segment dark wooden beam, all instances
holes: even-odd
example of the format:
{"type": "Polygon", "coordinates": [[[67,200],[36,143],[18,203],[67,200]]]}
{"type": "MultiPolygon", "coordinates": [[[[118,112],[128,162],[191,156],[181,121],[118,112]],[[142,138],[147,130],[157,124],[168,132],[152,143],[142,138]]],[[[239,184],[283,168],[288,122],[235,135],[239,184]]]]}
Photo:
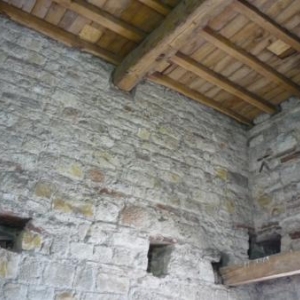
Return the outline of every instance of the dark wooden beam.
{"type": "Polygon", "coordinates": [[[101,58],[115,65],[120,64],[121,58],[108,51],[107,51],[96,45],[85,41],[74,35],[62,29],[43,20],[1,1],[0,2],[0,13],[4,14],[14,21],[37,31],[49,37],[59,41],[63,43],[68,46],[73,47],[92,54],[101,58]]]}
{"type": "Polygon", "coordinates": [[[224,37],[216,33],[209,28],[205,28],[200,34],[204,39],[218,48],[225,52],[229,55],[238,60],[242,63],[248,66],[263,76],[273,81],[282,86],[288,91],[295,95],[300,95],[300,86],[299,86],[281,74],[265,63],[261,61],[254,56],[243,49],[235,45],[231,41],[224,37]]]}
{"type": "Polygon", "coordinates": [[[207,67],[181,53],[177,53],[177,54],[170,58],[170,61],[202,78],[203,79],[219,87],[236,96],[242,100],[256,107],[265,112],[270,113],[274,113],[277,111],[276,106],[268,102],[238,85],[232,82],[220,74],[213,71],[207,67]]]}
{"type": "Polygon", "coordinates": [[[156,0],[139,0],[139,2],[140,2],[147,6],[151,8],[162,15],[166,16],[168,14],[171,12],[171,8],[162,3],[161,3],[156,0]]]}
{"type": "Polygon", "coordinates": [[[244,117],[227,108],[222,106],[222,104],[196,91],[191,89],[180,83],[166,76],[162,75],[158,73],[154,73],[148,77],[149,80],[156,83],[164,86],[174,90],[185,96],[190,98],[200,103],[210,107],[242,123],[250,126],[252,125],[251,121],[244,117]]]}
{"type": "Polygon", "coordinates": [[[249,19],[257,24],[270,33],[283,41],[292,47],[300,53],[300,39],[295,35],[294,35],[285,28],[278,24],[268,16],[264,14],[258,9],[254,6],[244,0],[235,0],[232,6],[236,11],[242,14],[249,19]]]}
{"type": "Polygon", "coordinates": [[[177,51],[189,37],[194,30],[204,27],[207,23],[209,19],[217,15],[227,6],[233,1],[231,0],[186,0],[179,3],[167,16],[160,26],[147,36],[147,38],[125,58],[121,65],[117,67],[113,75],[113,81],[116,86],[125,91],[129,91],[141,80],[149,73],[154,70],[159,61],[176,53],[177,51]]]}
{"type": "Polygon", "coordinates": [[[146,33],[131,25],[119,19],[108,13],[96,6],[91,4],[86,1],[80,0],[53,0],[53,1],[67,9],[72,11],[88,19],[93,21],[98,24],[130,40],[135,42],[139,42],[146,37],[146,33]]]}

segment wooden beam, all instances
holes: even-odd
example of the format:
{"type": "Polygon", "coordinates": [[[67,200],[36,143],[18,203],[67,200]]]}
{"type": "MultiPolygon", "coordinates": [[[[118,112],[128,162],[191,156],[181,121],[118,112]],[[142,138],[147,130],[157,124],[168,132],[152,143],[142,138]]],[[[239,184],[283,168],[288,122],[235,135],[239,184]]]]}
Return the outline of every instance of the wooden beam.
{"type": "Polygon", "coordinates": [[[295,252],[291,252],[283,253],[266,257],[261,259],[250,261],[242,265],[230,266],[221,268],[220,271],[224,284],[228,286],[237,286],[256,282],[260,282],[273,279],[300,274],[300,250],[295,252]]]}
{"type": "Polygon", "coordinates": [[[43,20],[1,1],[0,2],[0,13],[4,14],[14,21],[37,31],[49,37],[59,41],[63,43],[68,46],[77,48],[85,52],[87,52],[99,57],[115,65],[120,64],[121,58],[108,51],[105,50],[96,45],[82,40],[76,36],[62,29],[43,20]]]}
{"type": "Polygon", "coordinates": [[[135,27],[130,25],[123,21],[106,12],[98,7],[87,2],[82,0],[53,0],[53,1],[67,9],[68,9],[112,31],[124,37],[129,40],[136,42],[140,42],[142,40],[146,37],[146,33],[135,27]]]}
{"type": "Polygon", "coordinates": [[[191,89],[180,83],[164,75],[157,73],[155,73],[147,77],[149,80],[156,83],[164,86],[174,90],[185,96],[212,108],[238,121],[242,123],[250,126],[252,125],[251,121],[244,117],[227,108],[223,107],[222,104],[196,91],[191,89]]]}
{"type": "Polygon", "coordinates": [[[294,35],[286,29],[278,24],[268,16],[262,13],[261,11],[244,0],[236,0],[233,4],[234,10],[240,13],[266,30],[292,47],[300,53],[300,39],[295,35],[294,35]]]}
{"type": "Polygon", "coordinates": [[[170,58],[170,61],[183,68],[191,72],[205,80],[221,88],[263,111],[269,113],[275,113],[277,110],[274,105],[269,103],[263,99],[252,93],[240,86],[232,82],[225,77],[220,74],[213,71],[207,67],[188,57],[181,53],[177,53],[177,54],[170,58]]]}
{"type": "Polygon", "coordinates": [[[300,95],[300,87],[296,84],[272,68],[268,65],[264,63],[248,52],[232,43],[231,41],[220,35],[215,32],[209,28],[205,28],[200,34],[204,39],[234,58],[253,69],[260,74],[265,77],[272,80],[278,84],[282,85],[286,90],[296,95],[300,95]]]}
{"type": "Polygon", "coordinates": [[[126,57],[122,63],[115,71],[113,75],[113,81],[116,86],[125,91],[129,91],[146,75],[154,69],[161,59],[171,56],[178,50],[189,37],[192,32],[196,29],[203,28],[207,23],[209,19],[219,14],[233,0],[186,0],[179,3],[168,15],[158,28],[148,35],[146,39],[126,57]]]}
{"type": "Polygon", "coordinates": [[[171,12],[171,8],[155,0],[139,0],[139,2],[140,2],[147,6],[151,8],[160,14],[165,16],[169,14],[171,12]]]}

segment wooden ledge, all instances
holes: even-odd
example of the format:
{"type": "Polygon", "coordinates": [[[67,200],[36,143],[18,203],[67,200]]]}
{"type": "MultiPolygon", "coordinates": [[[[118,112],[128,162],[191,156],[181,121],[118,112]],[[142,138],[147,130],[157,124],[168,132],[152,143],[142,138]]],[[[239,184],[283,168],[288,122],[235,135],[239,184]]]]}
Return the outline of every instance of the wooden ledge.
{"type": "Polygon", "coordinates": [[[236,286],[243,285],[251,283],[260,282],[269,280],[279,278],[300,274],[300,250],[295,252],[282,253],[251,261],[245,263],[241,265],[237,265],[220,268],[220,272],[223,280],[224,285],[229,286],[236,286]]]}

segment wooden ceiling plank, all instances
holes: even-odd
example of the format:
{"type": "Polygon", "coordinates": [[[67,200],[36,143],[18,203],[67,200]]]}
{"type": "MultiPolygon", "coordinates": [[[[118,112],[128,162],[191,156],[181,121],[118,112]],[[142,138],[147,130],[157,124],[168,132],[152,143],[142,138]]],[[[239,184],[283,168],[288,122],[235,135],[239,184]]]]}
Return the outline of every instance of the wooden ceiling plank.
{"type": "Polygon", "coordinates": [[[174,90],[194,100],[212,108],[246,125],[252,125],[251,121],[244,117],[236,113],[235,112],[224,107],[219,103],[194,90],[193,90],[178,82],[164,75],[157,73],[155,73],[147,77],[149,80],[156,83],[164,86],[174,90]]]}
{"type": "Polygon", "coordinates": [[[61,20],[66,11],[66,9],[55,3],[52,3],[44,19],[46,21],[55,25],[59,24],[59,23],[61,20]]]}
{"type": "Polygon", "coordinates": [[[5,3],[2,1],[0,1],[0,13],[4,14],[14,21],[28,27],[41,33],[49,37],[59,41],[63,43],[68,46],[73,47],[92,54],[103,59],[108,61],[113,64],[116,65],[120,63],[120,58],[117,56],[91,43],[82,40],[76,36],[60,28],[41,19],[23,11],[5,3]]]}
{"type": "Polygon", "coordinates": [[[71,10],[81,16],[91,20],[100,25],[132,41],[139,42],[145,38],[146,34],[142,31],[135,27],[117,18],[94,5],[82,0],[52,0],[67,9],[71,10]]]}
{"type": "Polygon", "coordinates": [[[225,77],[220,74],[213,71],[205,66],[190,58],[178,52],[176,55],[170,58],[170,61],[206,80],[220,87],[230,93],[234,95],[265,112],[270,113],[275,113],[277,110],[275,106],[267,102],[263,99],[253,94],[247,90],[242,87],[237,85],[230,81],[225,77]]]}
{"type": "Polygon", "coordinates": [[[144,41],[125,58],[122,63],[115,71],[113,75],[113,81],[116,86],[125,91],[129,91],[148,73],[156,67],[162,57],[168,57],[174,54],[188,38],[194,29],[204,27],[211,18],[217,15],[227,6],[233,1],[231,0],[189,0],[187,1],[181,1],[168,15],[158,28],[151,32],[144,41]]]}
{"type": "Polygon", "coordinates": [[[34,6],[31,11],[32,14],[40,18],[44,18],[46,15],[52,3],[52,1],[50,0],[41,0],[36,2],[34,6]]]}
{"type": "Polygon", "coordinates": [[[205,28],[200,34],[204,39],[211,43],[215,46],[224,51],[229,55],[235,58],[244,64],[245,64],[263,76],[273,80],[275,82],[284,86],[284,88],[290,91],[296,95],[300,95],[300,87],[296,84],[272,68],[268,65],[261,61],[251,54],[241,48],[237,46],[227,39],[208,28],[205,28]]]}
{"type": "Polygon", "coordinates": [[[161,3],[154,0],[139,0],[139,2],[140,2],[164,16],[168,15],[171,11],[171,8],[161,3]]]}
{"type": "Polygon", "coordinates": [[[270,256],[260,259],[248,262],[243,265],[224,267],[219,270],[223,279],[224,284],[228,286],[235,286],[258,282],[289,276],[300,274],[300,250],[295,252],[288,252],[270,256]]]}
{"type": "Polygon", "coordinates": [[[233,4],[233,8],[238,12],[242,14],[266,30],[292,47],[300,53],[300,39],[296,36],[291,33],[286,29],[278,24],[268,16],[259,11],[260,10],[250,4],[244,0],[236,0],[233,4]]]}

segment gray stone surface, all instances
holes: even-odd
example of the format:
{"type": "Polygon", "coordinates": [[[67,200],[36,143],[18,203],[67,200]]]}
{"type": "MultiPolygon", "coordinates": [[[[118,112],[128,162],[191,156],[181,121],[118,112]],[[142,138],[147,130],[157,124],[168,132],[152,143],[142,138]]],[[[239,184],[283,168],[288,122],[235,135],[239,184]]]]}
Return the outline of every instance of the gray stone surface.
{"type": "MultiPolygon", "coordinates": [[[[262,123],[255,126],[249,133],[250,146],[249,151],[249,157],[250,175],[249,179],[254,205],[254,222],[259,240],[264,240],[276,233],[281,235],[281,252],[293,250],[300,250],[300,140],[300,100],[292,97],[290,100],[283,103],[281,112],[270,119],[262,123]]],[[[258,285],[258,294],[262,300],[270,299],[274,300],[289,299],[294,300],[299,299],[300,290],[299,283],[300,276],[295,276],[258,285]]]]}
{"type": "MultiPolygon", "coordinates": [[[[268,285],[251,286],[229,289],[215,283],[211,263],[222,256],[229,264],[248,260],[248,228],[253,226],[253,205],[249,191],[249,181],[255,205],[255,224],[258,229],[267,222],[278,222],[284,233],[286,249],[299,247],[289,236],[290,230],[297,231],[299,188],[299,162],[282,163],[275,156],[299,145],[300,111],[295,99],[283,106],[283,112],[269,119],[264,119],[249,132],[249,142],[245,128],[226,117],[164,88],[148,83],[139,85],[134,95],[125,94],[110,85],[110,78],[113,67],[94,57],[66,47],[0,17],[0,212],[33,218],[21,238],[22,253],[11,253],[1,249],[0,262],[0,300],[161,300],[165,299],[192,300],[236,300],[283,299],[287,283],[279,281],[281,288],[276,294],[268,285]],[[165,276],[158,278],[146,272],[149,241],[152,236],[176,240],[165,276]],[[272,155],[260,173],[261,161],[256,160],[266,155],[272,155]]],[[[291,297],[299,298],[296,279],[292,279],[291,297]]]]}

